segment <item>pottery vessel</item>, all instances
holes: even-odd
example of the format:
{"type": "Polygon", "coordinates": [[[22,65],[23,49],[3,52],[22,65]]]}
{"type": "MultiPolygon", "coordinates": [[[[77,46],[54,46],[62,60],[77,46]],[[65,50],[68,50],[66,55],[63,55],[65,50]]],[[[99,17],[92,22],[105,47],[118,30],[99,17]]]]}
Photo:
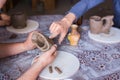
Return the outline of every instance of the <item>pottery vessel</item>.
{"type": "Polygon", "coordinates": [[[25,13],[21,12],[15,12],[17,13],[13,13],[11,16],[11,24],[14,28],[19,29],[25,28],[27,25],[27,15],[25,13]]]}
{"type": "Polygon", "coordinates": [[[70,45],[75,46],[78,44],[80,37],[80,33],[77,31],[78,25],[73,24],[72,26],[71,24],[71,31],[68,35],[68,39],[70,43],[70,45]]]}
{"type": "Polygon", "coordinates": [[[50,39],[46,36],[38,32],[34,32],[32,36],[32,41],[37,47],[39,49],[44,52],[45,51],[49,50],[54,43],[52,39],[50,39]]]}
{"type": "Polygon", "coordinates": [[[101,33],[109,34],[110,30],[110,29],[112,26],[113,24],[114,26],[113,20],[113,16],[106,16],[102,18],[103,23],[103,27],[101,31],[103,32],[101,33]]]}
{"type": "Polygon", "coordinates": [[[109,15],[111,16],[106,16],[102,18],[98,16],[94,16],[90,17],[90,24],[89,22],[90,26],[90,32],[94,34],[105,33],[105,34],[109,34],[110,28],[112,27],[113,23],[113,16],[109,15]]]}

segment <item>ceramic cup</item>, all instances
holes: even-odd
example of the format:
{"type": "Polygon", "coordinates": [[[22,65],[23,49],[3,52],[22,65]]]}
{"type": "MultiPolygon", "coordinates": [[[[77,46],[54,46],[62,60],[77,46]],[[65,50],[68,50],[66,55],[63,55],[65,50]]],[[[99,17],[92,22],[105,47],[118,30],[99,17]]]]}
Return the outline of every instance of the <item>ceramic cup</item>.
{"type": "Polygon", "coordinates": [[[32,36],[32,41],[37,47],[38,48],[42,51],[44,52],[45,51],[49,50],[54,43],[53,41],[46,36],[38,32],[34,32],[32,36]]]}
{"type": "Polygon", "coordinates": [[[102,17],[102,18],[98,16],[94,16],[90,17],[90,32],[94,34],[105,33],[105,34],[109,34],[110,30],[111,26],[112,28],[113,22],[113,16],[111,15],[107,15],[109,16],[102,17]]]}
{"type": "Polygon", "coordinates": [[[101,33],[102,25],[103,24],[101,20],[101,17],[97,16],[94,16],[90,17],[90,24],[89,22],[90,26],[90,32],[94,34],[98,34],[101,33]]]}
{"type": "Polygon", "coordinates": [[[21,12],[16,12],[12,14],[11,17],[11,24],[14,28],[19,29],[25,28],[27,25],[27,15],[25,13],[21,12]]]}

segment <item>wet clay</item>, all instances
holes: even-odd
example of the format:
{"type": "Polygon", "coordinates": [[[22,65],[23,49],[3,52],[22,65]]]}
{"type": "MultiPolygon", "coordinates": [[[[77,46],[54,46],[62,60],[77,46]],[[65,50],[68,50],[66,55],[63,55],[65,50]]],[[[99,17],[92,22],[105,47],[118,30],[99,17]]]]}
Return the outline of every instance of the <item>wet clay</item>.
{"type": "Polygon", "coordinates": [[[21,12],[16,12],[12,14],[11,17],[11,24],[14,28],[19,29],[25,28],[27,25],[27,15],[25,13],[21,12]]]}
{"type": "Polygon", "coordinates": [[[50,39],[46,36],[38,32],[34,32],[32,36],[32,41],[37,47],[38,48],[42,51],[46,51],[49,50],[54,43],[53,40],[50,39]]]}

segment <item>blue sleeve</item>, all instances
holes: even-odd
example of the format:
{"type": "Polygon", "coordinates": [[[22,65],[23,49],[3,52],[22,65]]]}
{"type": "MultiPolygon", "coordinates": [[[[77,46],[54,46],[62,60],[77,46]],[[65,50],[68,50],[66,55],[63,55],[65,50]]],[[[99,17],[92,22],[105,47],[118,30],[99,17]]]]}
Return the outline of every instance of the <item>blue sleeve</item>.
{"type": "Polygon", "coordinates": [[[103,0],[81,0],[74,6],[73,6],[69,12],[73,13],[74,15],[75,13],[76,19],[77,19],[90,9],[103,2],[105,1],[103,0]]]}

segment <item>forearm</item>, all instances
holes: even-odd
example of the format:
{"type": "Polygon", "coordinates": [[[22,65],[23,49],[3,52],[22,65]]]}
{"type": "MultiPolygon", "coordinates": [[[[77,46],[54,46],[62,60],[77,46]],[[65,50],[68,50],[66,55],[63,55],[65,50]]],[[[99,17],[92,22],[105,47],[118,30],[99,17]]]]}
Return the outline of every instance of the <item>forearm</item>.
{"type": "Polygon", "coordinates": [[[24,74],[20,76],[17,80],[36,80],[36,79],[44,67],[41,63],[37,62],[33,64],[24,74]]]}
{"type": "Polygon", "coordinates": [[[73,13],[76,17],[76,19],[77,19],[90,9],[94,7],[103,2],[105,1],[103,0],[81,0],[76,4],[74,4],[76,5],[72,7],[69,12],[73,13]]]}
{"type": "Polygon", "coordinates": [[[26,51],[27,49],[24,44],[25,43],[9,43],[7,44],[0,44],[0,58],[2,58],[13,55],[26,51]]]}
{"type": "Polygon", "coordinates": [[[37,77],[43,69],[44,68],[49,64],[52,63],[55,58],[57,54],[56,51],[56,47],[58,46],[54,45],[53,45],[50,50],[49,50],[45,52],[41,55],[39,57],[35,58],[35,60],[31,67],[22,75],[21,74],[21,78],[20,76],[17,80],[36,80],[37,77]],[[54,52],[54,56],[53,54],[54,52]]]}
{"type": "Polygon", "coordinates": [[[3,7],[6,2],[6,0],[0,0],[0,9],[3,7]]]}

